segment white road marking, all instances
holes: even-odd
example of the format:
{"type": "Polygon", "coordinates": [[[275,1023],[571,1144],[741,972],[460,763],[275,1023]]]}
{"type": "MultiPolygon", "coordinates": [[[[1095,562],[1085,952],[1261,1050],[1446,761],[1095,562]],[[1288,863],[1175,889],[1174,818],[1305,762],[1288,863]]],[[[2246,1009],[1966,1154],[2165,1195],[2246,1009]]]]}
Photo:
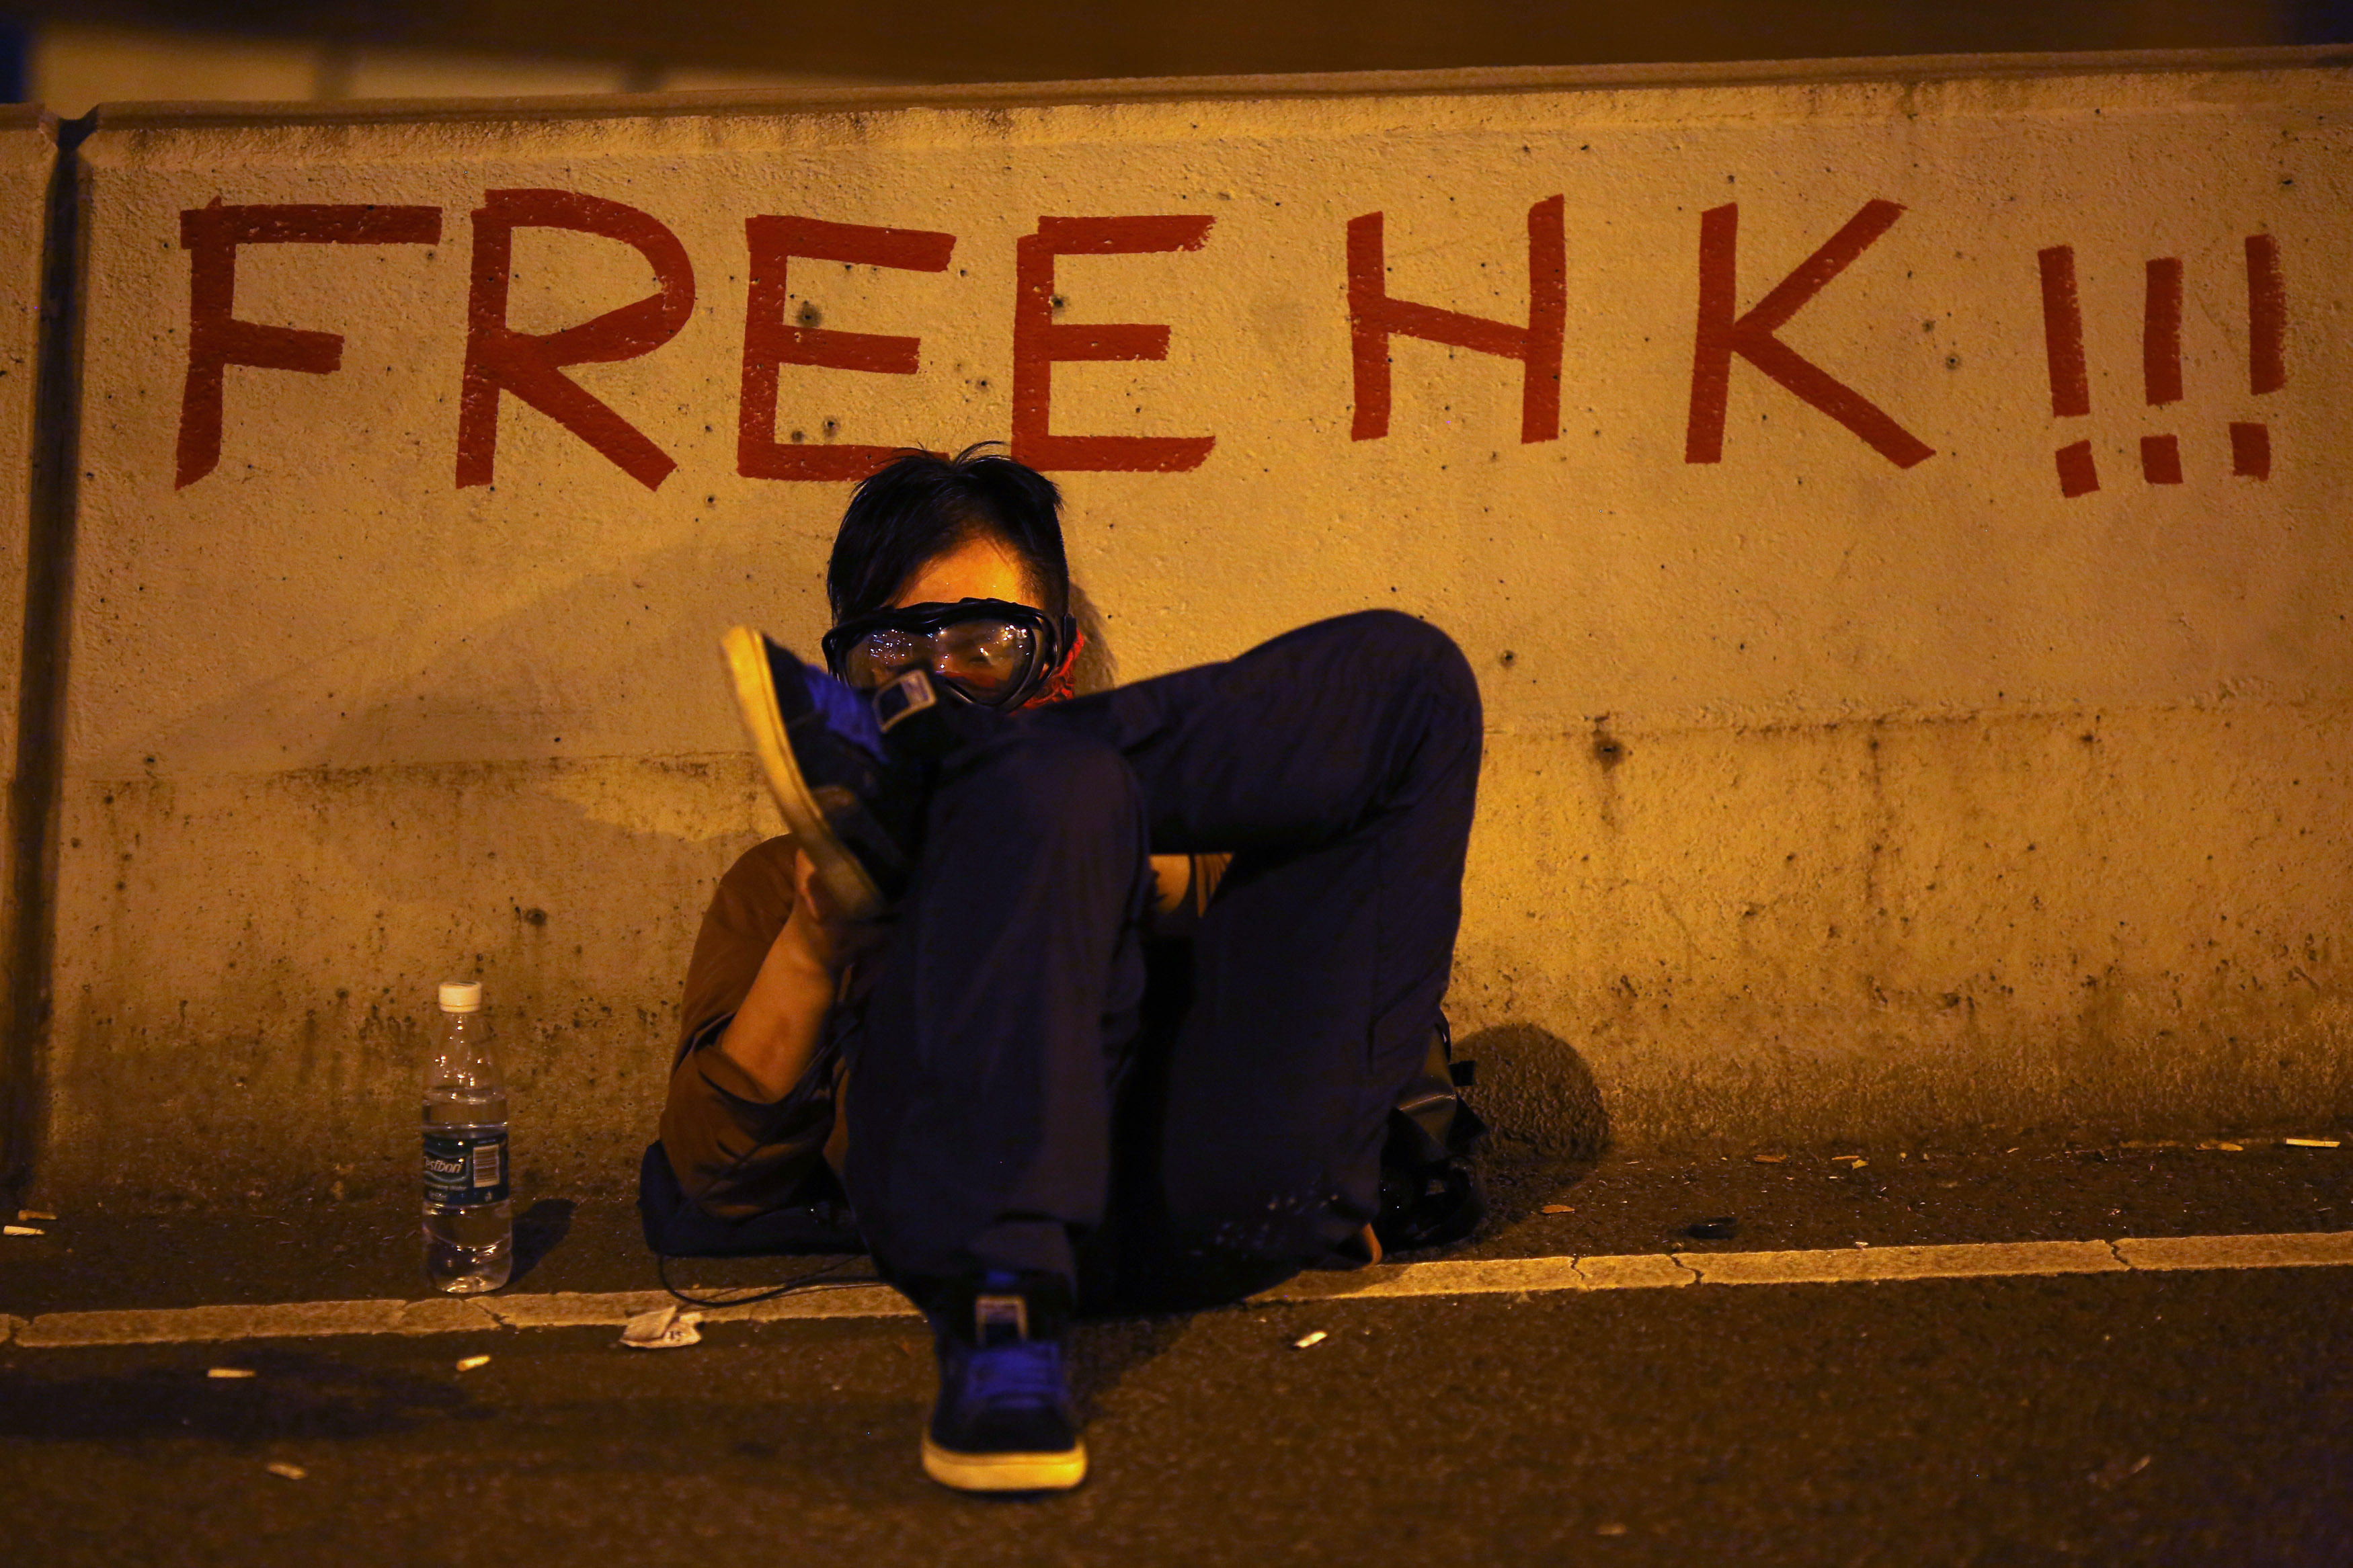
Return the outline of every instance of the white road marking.
{"type": "MultiPolygon", "coordinates": [[[[1913,1280],[2205,1269],[2261,1269],[2353,1265],[2353,1231],[1754,1252],[1704,1252],[1458,1260],[1379,1266],[1351,1273],[1308,1273],[1250,1300],[1256,1304],[1560,1291],[1761,1285],[1887,1283],[1913,1280]]],[[[633,1316],[671,1303],[668,1293],[657,1290],[288,1303],[48,1313],[27,1320],[0,1314],[0,1341],[33,1349],[375,1334],[416,1335],[474,1330],[622,1326],[633,1316]]],[[[856,1283],[701,1311],[702,1322],[916,1317],[914,1309],[887,1285],[856,1283]]]]}
{"type": "Polygon", "coordinates": [[[414,1302],[398,1300],[299,1302],[256,1305],[211,1305],[180,1309],[103,1310],[45,1314],[16,1326],[15,1342],[37,1347],[225,1341],[396,1332],[413,1333],[491,1326],[489,1321],[467,1302],[447,1298],[414,1302]]]}

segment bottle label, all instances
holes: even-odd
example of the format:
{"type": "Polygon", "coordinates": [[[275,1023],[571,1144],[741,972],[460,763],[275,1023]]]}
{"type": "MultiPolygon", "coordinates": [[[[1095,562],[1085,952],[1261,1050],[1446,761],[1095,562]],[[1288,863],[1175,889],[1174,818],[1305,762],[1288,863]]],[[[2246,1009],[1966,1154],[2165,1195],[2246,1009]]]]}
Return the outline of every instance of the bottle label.
{"type": "Polygon", "coordinates": [[[510,1196],[506,1155],[509,1137],[504,1128],[463,1129],[438,1128],[425,1131],[423,1144],[424,1196],[429,1202],[452,1207],[503,1202],[510,1196]]]}

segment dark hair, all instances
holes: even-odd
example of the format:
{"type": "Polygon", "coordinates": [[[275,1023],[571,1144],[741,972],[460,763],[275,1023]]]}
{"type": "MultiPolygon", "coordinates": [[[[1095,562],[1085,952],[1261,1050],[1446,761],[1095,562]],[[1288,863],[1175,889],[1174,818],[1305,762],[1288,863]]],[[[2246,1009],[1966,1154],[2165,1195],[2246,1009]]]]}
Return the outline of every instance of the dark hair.
{"type": "Polygon", "coordinates": [[[983,441],[953,457],[917,449],[906,452],[859,484],[844,513],[828,563],[827,589],[835,623],[885,608],[924,565],[975,537],[987,536],[1002,543],[1017,557],[1043,601],[1039,607],[1058,617],[1067,613],[1071,585],[1060,521],[1060,491],[1044,475],[1008,457],[985,455],[985,448],[1000,443],[983,441]]]}

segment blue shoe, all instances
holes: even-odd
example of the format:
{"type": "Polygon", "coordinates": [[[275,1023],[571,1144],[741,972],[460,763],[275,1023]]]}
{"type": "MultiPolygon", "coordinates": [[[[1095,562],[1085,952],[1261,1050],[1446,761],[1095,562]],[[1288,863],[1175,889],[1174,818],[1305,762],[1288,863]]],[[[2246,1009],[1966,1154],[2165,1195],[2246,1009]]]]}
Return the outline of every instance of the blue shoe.
{"type": "Polygon", "coordinates": [[[738,626],[722,640],[736,701],[765,779],[798,848],[807,854],[828,898],[850,920],[871,919],[903,890],[914,862],[922,814],[921,794],[887,758],[882,731],[935,699],[920,671],[871,694],[857,691],[751,628],[738,626]]]}
{"type": "Polygon", "coordinates": [[[940,1392],[922,1444],[923,1470],[934,1479],[956,1489],[979,1492],[1013,1492],[1068,1489],[1084,1480],[1087,1460],[1066,1383],[1062,1339],[1069,1314],[1067,1285],[1058,1279],[988,1275],[952,1295],[952,1302],[932,1315],[940,1373],[940,1392]]]}

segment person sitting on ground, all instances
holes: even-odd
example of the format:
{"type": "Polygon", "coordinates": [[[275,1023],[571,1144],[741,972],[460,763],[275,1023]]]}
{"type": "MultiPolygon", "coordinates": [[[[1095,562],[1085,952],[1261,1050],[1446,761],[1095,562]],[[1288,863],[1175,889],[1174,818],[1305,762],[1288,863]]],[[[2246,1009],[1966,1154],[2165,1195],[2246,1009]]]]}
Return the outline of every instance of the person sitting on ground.
{"type": "MultiPolygon", "coordinates": [[[[750,849],[721,879],[691,961],[680,1047],[644,1191],[649,1240],[663,1252],[735,1250],[718,1231],[790,1217],[805,1247],[842,1227],[933,1324],[941,1385],[920,1449],[926,1473],[953,1488],[999,1492],[1072,1487],[1086,1471],[1061,1354],[1076,1310],[1192,1307],[1238,1300],[1310,1267],[1360,1265],[1381,1256],[1382,1153],[1403,1094],[1435,1069],[1447,1109],[1455,1104],[1438,1054],[1482,745],[1481,698],[1466,659],[1444,633],[1400,613],[1368,611],[1301,627],[1234,658],[1085,696],[1070,695],[1077,637],[1055,485],[1022,464],[973,448],[955,458],[909,452],[857,487],[831,553],[824,668],[744,627],[726,638],[735,697],[790,833],[750,849]]],[[[1453,1236],[1476,1222],[1475,1195],[1453,1215],[1453,1236]]]]}

